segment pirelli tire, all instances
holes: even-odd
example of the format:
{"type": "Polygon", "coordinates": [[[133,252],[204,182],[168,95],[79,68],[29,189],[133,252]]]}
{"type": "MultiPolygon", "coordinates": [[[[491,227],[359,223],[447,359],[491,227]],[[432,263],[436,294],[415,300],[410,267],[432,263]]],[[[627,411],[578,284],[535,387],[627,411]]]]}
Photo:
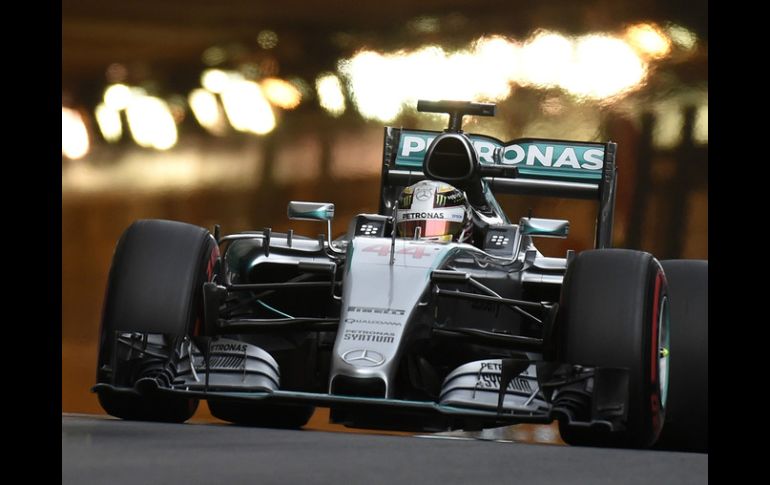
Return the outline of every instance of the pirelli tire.
{"type": "MultiPolygon", "coordinates": [[[[142,376],[118,363],[117,368],[111,368],[115,332],[135,332],[168,335],[170,340],[200,333],[202,322],[202,291],[203,283],[214,279],[219,266],[219,251],[217,243],[207,229],[190,224],[164,220],[139,220],[128,227],[117,244],[108,278],[100,336],[97,377],[97,382],[115,384],[121,387],[130,387],[142,376]]],[[[171,422],[184,422],[195,414],[199,400],[159,395],[146,396],[100,392],[98,398],[101,406],[108,414],[122,419],[171,422]]]]}
{"type": "Polygon", "coordinates": [[[219,401],[210,399],[207,404],[212,415],[224,421],[243,426],[295,429],[306,425],[315,411],[315,407],[306,405],[281,405],[233,401],[219,401]]]}
{"type": "Polygon", "coordinates": [[[698,452],[708,452],[708,260],[667,260],[661,262],[666,274],[671,300],[671,330],[670,389],[667,400],[666,419],[659,439],[655,445],[655,449],[698,452]]]}
{"type": "Polygon", "coordinates": [[[603,433],[593,429],[570,426],[560,419],[561,438],[570,445],[645,448],[652,446],[659,436],[665,417],[665,402],[668,384],[667,346],[669,313],[668,292],[664,270],[658,261],[649,253],[620,249],[602,249],[581,252],[570,265],[564,277],[558,323],[564,362],[586,366],[628,368],[629,374],[627,421],[624,430],[603,433]]]}

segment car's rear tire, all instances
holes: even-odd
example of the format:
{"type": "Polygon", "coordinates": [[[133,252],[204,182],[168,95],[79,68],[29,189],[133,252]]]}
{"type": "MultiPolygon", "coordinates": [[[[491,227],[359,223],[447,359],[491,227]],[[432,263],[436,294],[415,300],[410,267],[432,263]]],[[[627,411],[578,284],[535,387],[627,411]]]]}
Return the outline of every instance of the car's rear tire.
{"type": "MultiPolygon", "coordinates": [[[[218,264],[219,251],[216,241],[206,229],[185,223],[161,220],[141,220],[134,223],[124,232],[117,245],[109,275],[103,313],[98,359],[97,382],[114,384],[120,387],[131,387],[138,376],[132,375],[118,363],[118,368],[111,368],[114,349],[114,336],[116,331],[161,334],[177,337],[198,334],[202,324],[202,284],[214,278],[218,264]]],[[[124,419],[175,422],[184,422],[194,414],[198,404],[197,400],[167,396],[140,396],[101,392],[98,401],[108,414],[124,419]]]]}
{"type": "Polygon", "coordinates": [[[667,401],[666,417],[663,428],[654,448],[670,450],[708,452],[708,260],[669,260],[661,262],[667,278],[671,300],[671,335],[670,389],[667,401]]]}
{"type": "Polygon", "coordinates": [[[308,423],[315,409],[315,406],[299,405],[280,405],[244,402],[208,400],[208,406],[212,415],[222,420],[244,426],[280,428],[300,428],[308,423]]]}
{"type": "Polygon", "coordinates": [[[667,387],[666,361],[659,348],[667,335],[668,320],[667,287],[662,267],[650,253],[619,249],[603,249],[583,252],[577,256],[568,269],[563,284],[557,331],[561,338],[562,360],[567,363],[593,367],[627,368],[629,372],[628,412],[624,430],[611,432],[569,426],[560,419],[560,430],[563,441],[573,445],[645,448],[651,446],[658,437],[664,420],[665,409],[662,403],[667,387]]]}

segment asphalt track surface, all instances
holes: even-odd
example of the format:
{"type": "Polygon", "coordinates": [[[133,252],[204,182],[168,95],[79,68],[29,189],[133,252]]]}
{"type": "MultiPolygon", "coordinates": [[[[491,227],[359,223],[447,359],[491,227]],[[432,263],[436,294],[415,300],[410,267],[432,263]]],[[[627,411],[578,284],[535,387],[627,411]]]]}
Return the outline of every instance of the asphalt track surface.
{"type": "Polygon", "coordinates": [[[166,424],[122,421],[108,418],[80,416],[62,416],[62,484],[238,484],[291,484],[336,483],[345,485],[483,483],[650,484],[703,484],[708,482],[708,455],[651,451],[603,449],[477,440],[355,434],[302,430],[297,431],[250,428],[219,424],[166,424]]]}

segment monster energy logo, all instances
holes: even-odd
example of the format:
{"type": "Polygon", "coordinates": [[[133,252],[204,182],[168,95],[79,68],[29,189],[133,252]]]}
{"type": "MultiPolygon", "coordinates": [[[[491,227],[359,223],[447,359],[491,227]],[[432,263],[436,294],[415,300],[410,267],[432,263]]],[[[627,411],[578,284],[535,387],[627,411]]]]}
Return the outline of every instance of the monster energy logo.
{"type": "Polygon", "coordinates": [[[453,206],[462,204],[462,194],[458,191],[451,191],[448,195],[436,193],[436,197],[434,207],[442,207],[453,206]]]}

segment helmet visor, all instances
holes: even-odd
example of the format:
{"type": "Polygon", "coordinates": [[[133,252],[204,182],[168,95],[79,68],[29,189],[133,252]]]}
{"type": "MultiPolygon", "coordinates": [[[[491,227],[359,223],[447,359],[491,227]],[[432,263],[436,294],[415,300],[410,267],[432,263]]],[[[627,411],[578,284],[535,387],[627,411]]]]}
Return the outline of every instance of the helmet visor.
{"type": "Polygon", "coordinates": [[[398,224],[398,228],[399,236],[404,237],[413,237],[418,227],[420,231],[419,237],[431,237],[452,235],[456,235],[460,233],[463,226],[463,222],[458,222],[442,220],[413,220],[411,221],[403,221],[398,224]]]}

